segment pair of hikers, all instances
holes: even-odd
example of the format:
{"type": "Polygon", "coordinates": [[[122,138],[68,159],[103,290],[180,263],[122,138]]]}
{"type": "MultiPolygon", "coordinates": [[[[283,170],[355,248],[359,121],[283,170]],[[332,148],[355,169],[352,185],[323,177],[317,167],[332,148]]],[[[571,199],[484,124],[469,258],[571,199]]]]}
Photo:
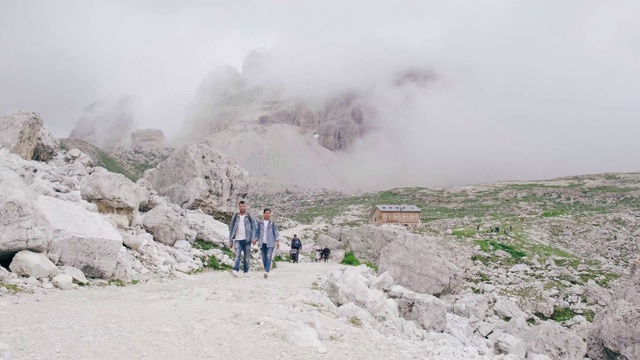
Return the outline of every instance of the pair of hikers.
{"type": "Polygon", "coordinates": [[[234,266],[231,272],[232,276],[239,277],[241,255],[244,254],[243,268],[244,276],[249,277],[248,273],[250,265],[251,246],[257,244],[260,249],[265,272],[262,276],[267,280],[271,267],[274,249],[280,247],[280,239],[277,225],[271,219],[271,210],[267,208],[263,210],[263,219],[260,223],[250,214],[246,211],[246,205],[245,201],[240,201],[238,205],[238,213],[234,214],[231,220],[228,246],[235,250],[234,266]]]}

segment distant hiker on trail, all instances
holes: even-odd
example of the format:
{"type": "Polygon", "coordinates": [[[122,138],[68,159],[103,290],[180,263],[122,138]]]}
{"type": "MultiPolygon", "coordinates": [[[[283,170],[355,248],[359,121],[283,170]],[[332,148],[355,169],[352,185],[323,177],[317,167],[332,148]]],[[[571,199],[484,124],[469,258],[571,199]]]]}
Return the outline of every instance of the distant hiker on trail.
{"type": "Polygon", "coordinates": [[[322,260],[322,249],[316,249],[315,252],[316,253],[315,262],[318,262],[322,260]]]}
{"type": "Polygon", "coordinates": [[[301,248],[302,250],[302,245],[301,241],[298,237],[296,233],[291,243],[291,250],[292,248],[291,258],[294,263],[298,263],[299,261],[299,255],[301,248]]]}
{"type": "Polygon", "coordinates": [[[234,276],[238,278],[240,266],[240,258],[243,251],[244,253],[243,271],[245,277],[249,277],[248,273],[250,265],[250,260],[251,244],[256,242],[256,221],[246,210],[246,205],[245,201],[240,201],[238,205],[239,212],[233,215],[230,225],[229,244],[227,245],[235,251],[234,264],[233,270],[230,272],[234,276]]]}
{"type": "Polygon", "coordinates": [[[330,249],[327,247],[326,247],[320,252],[322,253],[322,257],[320,258],[324,259],[325,262],[328,262],[328,260],[330,253],[330,249]]]}
{"type": "Polygon", "coordinates": [[[271,219],[271,210],[267,208],[263,212],[263,221],[258,223],[257,237],[262,256],[263,265],[265,269],[264,277],[266,280],[269,276],[273,255],[274,248],[280,248],[280,239],[276,224],[271,219]]]}

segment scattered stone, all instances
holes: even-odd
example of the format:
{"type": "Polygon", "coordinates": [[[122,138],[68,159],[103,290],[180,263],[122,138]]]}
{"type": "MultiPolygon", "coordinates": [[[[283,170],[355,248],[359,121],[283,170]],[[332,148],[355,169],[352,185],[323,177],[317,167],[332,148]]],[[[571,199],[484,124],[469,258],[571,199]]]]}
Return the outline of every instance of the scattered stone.
{"type": "Polygon", "coordinates": [[[12,272],[22,276],[30,276],[39,279],[59,274],[60,272],[44,253],[36,253],[26,250],[24,250],[17,253],[13,258],[9,267],[12,272]]]}
{"type": "Polygon", "coordinates": [[[88,283],[88,281],[82,271],[76,268],[69,266],[59,266],[58,269],[60,269],[63,273],[72,277],[73,281],[73,283],[80,284],[84,284],[88,283]]]}
{"type": "Polygon", "coordinates": [[[515,355],[519,359],[525,359],[527,352],[527,345],[524,340],[521,339],[509,334],[502,333],[495,344],[496,349],[500,352],[506,354],[511,354],[515,355]]]}
{"type": "Polygon", "coordinates": [[[52,284],[57,288],[58,288],[62,290],[69,290],[73,288],[73,281],[74,279],[69,275],[65,274],[61,274],[56,276],[52,279],[52,284]]]}

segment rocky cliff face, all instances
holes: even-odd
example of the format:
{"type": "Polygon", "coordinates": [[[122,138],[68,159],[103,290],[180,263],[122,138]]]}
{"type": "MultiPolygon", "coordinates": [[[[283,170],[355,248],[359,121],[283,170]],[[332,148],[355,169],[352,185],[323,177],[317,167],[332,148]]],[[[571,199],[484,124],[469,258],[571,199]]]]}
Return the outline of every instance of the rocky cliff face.
{"type": "Polygon", "coordinates": [[[128,147],[130,135],[133,128],[133,120],[132,99],[128,96],[108,98],[97,101],[85,108],[84,112],[69,135],[69,139],[77,139],[86,141],[102,149],[111,150],[121,147],[128,147]]]}
{"type": "Polygon", "coordinates": [[[271,80],[267,82],[261,63],[263,59],[260,54],[253,52],[247,56],[241,73],[230,67],[220,68],[204,80],[198,89],[191,115],[185,124],[185,138],[201,138],[221,131],[238,124],[258,124],[265,125],[277,123],[291,125],[302,128],[315,135],[318,143],[329,150],[336,151],[348,149],[358,137],[364,134],[371,126],[372,119],[376,116],[375,108],[359,95],[346,91],[341,94],[326,98],[303,98],[286,95],[285,90],[271,80]]]}
{"type": "Polygon", "coordinates": [[[159,129],[143,129],[141,130],[137,130],[131,133],[131,145],[132,149],[137,150],[147,150],[160,149],[166,147],[165,140],[165,136],[163,131],[159,129]]]}

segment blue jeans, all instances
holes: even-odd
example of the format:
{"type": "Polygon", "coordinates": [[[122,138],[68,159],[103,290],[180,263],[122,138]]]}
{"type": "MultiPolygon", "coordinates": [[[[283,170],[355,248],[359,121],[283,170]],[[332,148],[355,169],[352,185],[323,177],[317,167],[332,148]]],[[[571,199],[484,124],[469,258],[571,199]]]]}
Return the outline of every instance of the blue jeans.
{"type": "Polygon", "coordinates": [[[262,259],[265,270],[268,273],[270,270],[271,266],[274,247],[268,247],[267,244],[262,244],[261,249],[262,259]]]}
{"type": "Polygon", "coordinates": [[[244,257],[243,270],[245,274],[249,271],[250,265],[251,242],[247,240],[234,240],[234,248],[235,252],[234,265],[234,271],[239,271],[240,266],[240,262],[241,252],[244,252],[244,257]]]}

